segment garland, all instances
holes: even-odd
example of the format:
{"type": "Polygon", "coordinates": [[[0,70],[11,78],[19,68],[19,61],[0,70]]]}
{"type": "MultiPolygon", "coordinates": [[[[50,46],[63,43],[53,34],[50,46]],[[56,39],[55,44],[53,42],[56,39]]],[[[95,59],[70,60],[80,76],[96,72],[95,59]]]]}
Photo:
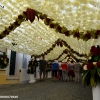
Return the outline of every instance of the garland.
{"type": "Polygon", "coordinates": [[[64,59],[67,57],[71,58],[70,57],[70,56],[74,59],[76,60],[74,61],[79,60],[81,62],[86,62],[86,60],[76,58],[75,56],[70,53],[69,54],[68,53],[68,50],[67,49],[63,50],[63,51],[56,59],[50,60],[48,61],[53,62],[55,60],[59,60],[59,59],[63,54],[68,54],[65,58],[64,59]]]}
{"type": "Polygon", "coordinates": [[[85,86],[96,87],[97,84],[100,83],[100,46],[99,45],[97,46],[92,46],[90,50],[90,55],[88,55],[88,62],[86,62],[85,66],[83,67],[83,71],[82,74],[83,72],[82,82],[84,85],[85,86]]]}
{"type": "Polygon", "coordinates": [[[15,29],[19,26],[20,26],[20,25],[23,21],[30,20],[31,24],[35,19],[36,16],[38,19],[39,21],[39,19],[44,20],[45,25],[47,25],[51,28],[55,29],[55,31],[61,33],[62,34],[66,34],[64,35],[70,37],[68,36],[72,35],[76,38],[78,39],[82,39],[86,41],[92,38],[93,38],[97,39],[100,35],[100,30],[94,30],[88,31],[84,34],[83,32],[79,32],[79,30],[77,29],[72,31],[67,29],[65,26],[61,27],[59,23],[55,22],[54,23],[54,19],[50,18],[45,14],[43,14],[33,9],[29,8],[25,11],[23,11],[23,13],[19,15],[18,14],[18,18],[16,18],[15,22],[11,24],[10,25],[7,29],[6,27],[5,29],[2,33],[1,31],[0,38],[0,39],[4,38],[7,34],[8,36],[10,32],[15,29]]]}
{"type": "MultiPolygon", "coordinates": [[[[66,49],[62,52],[67,54],[69,51],[70,54],[75,53],[77,56],[82,57],[88,57],[84,54],[80,54],[72,49],[66,42],[60,39],[58,39],[58,40],[53,43],[55,44],[52,44],[52,47],[48,49],[48,50],[43,53],[39,55],[33,55],[31,56],[39,57],[44,56],[51,52],[55,47],[57,44],[57,46],[61,46],[62,48],[63,45],[67,47],[69,50],[66,49]]],[[[56,58],[59,59],[61,57],[56,58]]],[[[62,54],[61,55],[62,57],[62,54]]],[[[75,58],[76,58],[76,57],[75,56],[75,58]]]]}
{"type": "MultiPolygon", "coordinates": [[[[71,53],[74,53],[80,57],[83,57],[81,56],[86,57],[88,56],[85,54],[80,54],[72,49],[64,40],[60,39],[58,39],[57,44],[57,45],[62,47],[63,45],[67,47],[71,53]]],[[[65,50],[65,52],[66,52],[66,51],[65,50]]]]}
{"type": "Polygon", "coordinates": [[[3,55],[0,55],[0,68],[3,69],[7,67],[9,63],[9,59],[4,51],[3,55]]]}
{"type": "Polygon", "coordinates": [[[43,14],[39,12],[38,11],[38,15],[41,20],[44,20],[45,25],[47,25],[51,28],[55,29],[55,31],[65,35],[65,36],[70,37],[68,36],[73,35],[73,37],[79,39],[84,39],[82,40],[86,41],[93,38],[97,39],[100,35],[100,30],[95,30],[87,31],[84,35],[84,32],[79,32],[79,29],[77,29],[72,31],[67,29],[65,26],[61,27],[59,23],[55,22],[54,21],[52,18],[47,17],[47,15],[45,14],[43,14]]]}

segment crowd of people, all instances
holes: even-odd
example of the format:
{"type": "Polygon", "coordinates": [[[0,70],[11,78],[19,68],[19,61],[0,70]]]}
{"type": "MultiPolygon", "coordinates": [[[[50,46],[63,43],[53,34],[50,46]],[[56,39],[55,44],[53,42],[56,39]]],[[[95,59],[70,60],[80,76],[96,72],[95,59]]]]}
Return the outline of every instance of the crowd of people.
{"type": "Polygon", "coordinates": [[[57,81],[57,79],[61,80],[65,82],[72,81],[79,82],[80,80],[81,68],[82,70],[81,64],[80,64],[78,59],[74,64],[73,60],[69,63],[68,64],[66,60],[61,61],[63,62],[58,62],[56,59],[52,65],[52,79],[53,81],[57,81]]]}
{"type": "Polygon", "coordinates": [[[48,75],[48,71],[51,71],[52,79],[52,81],[56,82],[58,80],[62,80],[60,81],[66,82],[71,81],[80,82],[80,76],[82,67],[80,63],[79,64],[79,60],[75,60],[77,61],[75,63],[73,60],[68,63],[67,64],[67,60],[66,59],[61,62],[58,62],[56,59],[54,62],[50,63],[47,61],[46,61],[44,56],[42,56],[42,58],[37,62],[39,67],[40,81],[44,81],[44,80],[48,75]]]}

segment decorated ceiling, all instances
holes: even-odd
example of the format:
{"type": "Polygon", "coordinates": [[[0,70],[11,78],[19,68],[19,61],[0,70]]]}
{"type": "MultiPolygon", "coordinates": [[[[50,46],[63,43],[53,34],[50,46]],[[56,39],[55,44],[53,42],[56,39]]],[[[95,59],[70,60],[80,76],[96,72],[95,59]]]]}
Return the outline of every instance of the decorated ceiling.
{"type": "Polygon", "coordinates": [[[99,38],[98,40],[100,33],[100,4],[99,0],[0,0],[0,47],[6,48],[18,52],[36,56],[39,57],[44,54],[47,60],[52,60],[56,59],[61,60],[71,58],[75,60],[77,59],[86,60],[86,52],[90,49],[92,45],[99,45],[99,38]]]}

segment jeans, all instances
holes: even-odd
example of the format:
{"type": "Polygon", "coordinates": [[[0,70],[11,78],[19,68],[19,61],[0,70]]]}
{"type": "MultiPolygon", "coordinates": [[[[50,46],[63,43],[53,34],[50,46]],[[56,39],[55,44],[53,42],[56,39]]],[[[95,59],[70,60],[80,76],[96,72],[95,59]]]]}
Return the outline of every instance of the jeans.
{"type": "Polygon", "coordinates": [[[63,81],[66,81],[68,76],[68,71],[66,70],[62,70],[62,75],[63,81]]]}
{"type": "Polygon", "coordinates": [[[80,78],[80,73],[79,72],[75,72],[75,82],[79,82],[80,78]]]}

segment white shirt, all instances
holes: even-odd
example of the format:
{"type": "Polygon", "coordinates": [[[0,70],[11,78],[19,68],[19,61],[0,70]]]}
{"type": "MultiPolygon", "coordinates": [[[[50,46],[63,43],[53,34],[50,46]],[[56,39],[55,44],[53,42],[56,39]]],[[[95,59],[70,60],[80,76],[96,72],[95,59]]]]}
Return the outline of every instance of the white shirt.
{"type": "Polygon", "coordinates": [[[62,70],[61,63],[59,63],[59,70],[62,70]]]}

